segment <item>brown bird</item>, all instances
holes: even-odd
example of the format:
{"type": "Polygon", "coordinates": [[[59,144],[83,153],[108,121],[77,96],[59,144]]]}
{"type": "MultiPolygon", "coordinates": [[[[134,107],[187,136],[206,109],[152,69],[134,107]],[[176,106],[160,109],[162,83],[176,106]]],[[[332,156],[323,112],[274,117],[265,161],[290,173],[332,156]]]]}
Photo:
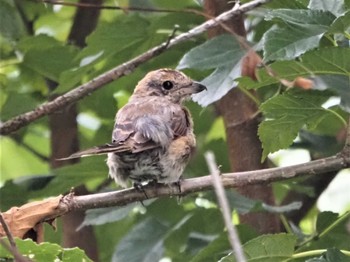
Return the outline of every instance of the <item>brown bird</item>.
{"type": "Polygon", "coordinates": [[[127,188],[128,180],[132,181],[135,187],[139,187],[150,181],[167,184],[178,182],[191,155],[195,148],[196,142],[193,132],[193,124],[191,116],[187,108],[182,105],[183,101],[189,98],[193,94],[203,91],[207,87],[192,80],[184,74],[178,71],[170,69],[160,69],[148,73],[137,85],[127,104],[118,111],[112,136],[112,143],[85,150],[72,155],[67,159],[93,155],[108,154],[107,164],[109,168],[109,176],[115,180],[117,184],[127,188]]]}

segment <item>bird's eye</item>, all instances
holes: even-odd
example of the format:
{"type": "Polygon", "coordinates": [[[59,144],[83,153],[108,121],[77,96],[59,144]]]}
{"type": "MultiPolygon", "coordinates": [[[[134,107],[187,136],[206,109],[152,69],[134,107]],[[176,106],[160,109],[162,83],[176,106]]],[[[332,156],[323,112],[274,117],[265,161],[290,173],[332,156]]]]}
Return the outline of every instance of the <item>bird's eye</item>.
{"type": "Polygon", "coordinates": [[[173,83],[170,81],[164,81],[162,85],[164,89],[169,90],[172,88],[173,88],[173,83]]]}

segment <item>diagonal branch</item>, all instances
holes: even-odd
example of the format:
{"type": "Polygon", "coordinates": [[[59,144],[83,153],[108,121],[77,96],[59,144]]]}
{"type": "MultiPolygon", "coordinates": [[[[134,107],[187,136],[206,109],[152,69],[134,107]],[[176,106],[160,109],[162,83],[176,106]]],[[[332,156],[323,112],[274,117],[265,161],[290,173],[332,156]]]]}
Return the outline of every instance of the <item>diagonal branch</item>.
{"type": "Polygon", "coordinates": [[[198,26],[188,31],[173,38],[169,43],[165,42],[128,61],[101,75],[84,84],[81,85],[63,95],[59,96],[54,100],[45,103],[33,110],[17,116],[3,123],[0,128],[0,135],[7,135],[27,125],[36,120],[57,110],[65,107],[72,103],[76,102],[81,99],[102,87],[102,86],[134,71],[136,67],[157,56],[166,50],[206,31],[210,28],[214,27],[231,18],[236,15],[242,14],[270,1],[272,0],[254,0],[242,5],[238,8],[234,8],[220,15],[213,19],[209,20],[198,26]]]}

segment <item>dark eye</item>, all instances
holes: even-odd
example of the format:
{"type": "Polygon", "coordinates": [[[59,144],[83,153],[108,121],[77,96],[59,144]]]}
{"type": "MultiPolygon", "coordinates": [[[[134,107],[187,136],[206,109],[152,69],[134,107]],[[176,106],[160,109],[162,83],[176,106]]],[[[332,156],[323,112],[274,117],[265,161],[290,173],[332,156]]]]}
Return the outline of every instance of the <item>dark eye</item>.
{"type": "Polygon", "coordinates": [[[173,83],[170,81],[164,81],[162,85],[164,89],[169,90],[172,88],[173,88],[173,83]]]}

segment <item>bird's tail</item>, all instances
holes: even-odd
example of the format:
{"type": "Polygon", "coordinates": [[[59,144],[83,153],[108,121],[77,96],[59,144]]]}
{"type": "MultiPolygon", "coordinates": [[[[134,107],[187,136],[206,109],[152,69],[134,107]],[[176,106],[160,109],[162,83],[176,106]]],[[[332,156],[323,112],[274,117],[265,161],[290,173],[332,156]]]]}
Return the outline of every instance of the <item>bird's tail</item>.
{"type": "Polygon", "coordinates": [[[89,156],[100,155],[116,152],[124,151],[123,148],[124,150],[123,146],[119,145],[111,144],[107,144],[99,146],[77,152],[65,158],[56,159],[61,161],[66,160],[89,156]]]}

